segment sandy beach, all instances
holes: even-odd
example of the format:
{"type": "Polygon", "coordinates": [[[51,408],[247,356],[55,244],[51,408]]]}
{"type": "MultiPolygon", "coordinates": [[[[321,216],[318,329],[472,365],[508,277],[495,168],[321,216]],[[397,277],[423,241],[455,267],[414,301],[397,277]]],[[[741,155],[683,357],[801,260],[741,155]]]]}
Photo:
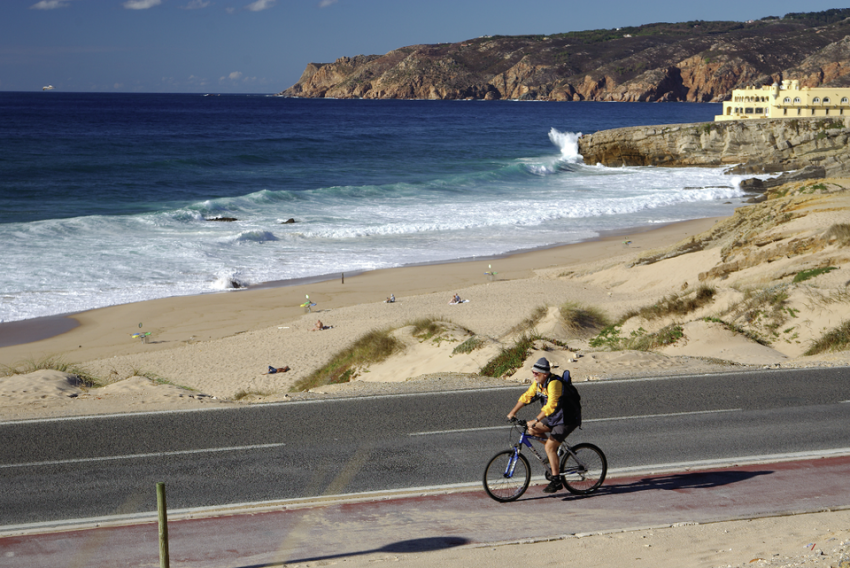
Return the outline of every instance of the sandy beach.
{"type": "MultiPolygon", "coordinates": [[[[850,179],[825,180],[826,191],[796,192],[759,204],[741,205],[732,218],[689,221],[588,242],[493,259],[383,270],[314,283],[165,299],[94,310],[72,316],[80,325],[55,337],[0,348],[0,364],[19,373],[0,377],[0,416],[5,420],[259,403],[303,398],[481,386],[528,380],[531,363],[544,355],[560,370],[569,369],[576,382],[614,378],[716,372],[757,367],[848,366],[850,350],[803,355],[813,341],[850,319],[850,247],[831,229],[850,220],[850,179]],[[327,362],[332,355],[372,329],[389,329],[406,347],[383,362],[358,370],[350,383],[315,387],[308,392],[290,392],[293,385],[327,362]],[[590,346],[596,330],[568,328],[558,308],[566,303],[596,308],[614,322],[633,310],[634,314],[619,326],[620,337],[644,336],[677,324],[681,332],[676,341],[647,350],[590,346]],[[506,377],[482,377],[477,371],[524,332],[540,335],[522,369],[506,377]],[[652,318],[641,308],[695,295],[702,284],[713,288],[712,300],[685,313],[669,312],[652,318]],[[47,369],[23,374],[26,364],[53,357],[83,369],[106,386],[88,389],[70,373],[47,369]],[[409,323],[425,317],[445,323],[436,340],[423,341],[411,335],[409,323]],[[481,349],[455,354],[454,348],[471,336],[481,339],[481,349]],[[808,279],[792,282],[801,271],[829,268],[808,279]],[[307,296],[316,304],[308,314],[301,305],[307,296]],[[455,293],[468,302],[456,305],[448,303],[455,293]],[[270,366],[290,370],[267,375],[270,366]],[[318,319],[328,328],[314,332],[318,319]],[[131,335],[150,332],[146,341],[131,335]],[[395,303],[384,302],[393,293],[395,303]]],[[[799,517],[670,529],[646,533],[628,533],[533,545],[534,556],[574,554],[590,566],[625,562],[651,538],[661,541],[651,552],[653,566],[734,566],[758,558],[761,565],[790,566],[795,543],[780,536],[793,531],[801,542],[828,539],[844,544],[848,537],[847,512],[799,517]],[[761,540],[764,545],[734,556],[711,552],[761,540]],[[621,539],[620,553],[601,553],[613,539],[621,539]]],[[[437,555],[449,565],[485,565],[490,548],[476,551],[448,551],[420,557],[429,564],[437,555]]],[[[500,555],[529,554],[526,546],[498,548],[500,555]]]]}
{"type": "Polygon", "coordinates": [[[0,364],[20,370],[29,363],[53,357],[79,366],[107,386],[93,390],[71,385],[52,371],[1,378],[3,419],[169,408],[176,405],[229,404],[284,400],[298,396],[345,395],[372,389],[409,388],[418,378],[442,374],[465,377],[464,383],[528,379],[528,368],[498,379],[476,376],[485,363],[520,335],[531,331],[558,344],[538,340],[525,366],[544,354],[560,369],[570,369],[575,381],[646,375],[722,371],[734,366],[847,365],[849,352],[827,352],[809,357],[802,355],[815,338],[850,318],[846,269],[850,249],[823,232],[848,220],[849,180],[830,180],[830,190],[820,195],[803,194],[740,207],[732,218],[697,220],[502,258],[382,270],[314,283],[180,297],[102,308],[73,316],[79,326],[48,339],[0,348],[0,364]],[[557,308],[565,303],[596,308],[612,321],[666,299],[691,297],[701,285],[711,286],[715,293],[709,303],[686,314],[670,313],[651,319],[636,314],[621,324],[620,337],[653,333],[673,323],[682,327],[680,340],[650,350],[593,348],[589,341],[598,330],[567,330],[557,308]],[[338,351],[373,329],[389,329],[406,347],[381,363],[357,370],[351,383],[315,388],[304,394],[290,392],[294,384],[324,364],[338,351]],[[425,342],[411,336],[407,325],[424,317],[446,323],[441,340],[425,342]],[[796,285],[792,280],[801,270],[831,266],[831,270],[796,285]],[[481,339],[481,348],[462,354],[452,353],[457,345],[472,335],[481,339]],[[753,300],[780,289],[782,298],[759,307],[753,300]],[[777,220],[776,208],[795,212],[793,219],[777,220]],[[32,385],[58,382],[37,396],[32,385]],[[456,292],[468,302],[456,306],[448,303],[456,292]],[[315,305],[308,314],[301,305],[307,296],[315,305]],[[290,369],[286,372],[267,374],[269,367],[290,369]],[[313,331],[319,319],[328,329],[313,331]],[[139,332],[151,334],[141,340],[132,336],[139,332]],[[393,293],[396,303],[384,302],[393,293]]]}

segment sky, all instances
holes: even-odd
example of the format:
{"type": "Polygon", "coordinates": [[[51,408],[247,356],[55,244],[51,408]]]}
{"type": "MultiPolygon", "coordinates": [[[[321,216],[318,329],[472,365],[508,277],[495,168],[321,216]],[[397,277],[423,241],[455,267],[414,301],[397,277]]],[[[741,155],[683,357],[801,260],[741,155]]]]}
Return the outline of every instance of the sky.
{"type": "Polygon", "coordinates": [[[779,0],[769,3],[718,0],[711,2],[608,0],[604,2],[572,2],[563,0],[1,0],[0,5],[0,91],[40,91],[49,84],[58,92],[277,93],[296,83],[308,62],[327,63],[345,55],[382,54],[403,46],[425,43],[455,42],[486,35],[548,34],[653,23],[698,20],[746,20],[803,11],[819,11],[842,6],[832,2],[779,0]]]}

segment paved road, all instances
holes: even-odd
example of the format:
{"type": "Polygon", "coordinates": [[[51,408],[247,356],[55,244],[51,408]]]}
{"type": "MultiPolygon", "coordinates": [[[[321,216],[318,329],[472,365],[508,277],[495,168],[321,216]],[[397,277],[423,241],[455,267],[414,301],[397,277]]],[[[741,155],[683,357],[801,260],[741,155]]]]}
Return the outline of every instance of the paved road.
{"type": "MultiPolygon", "coordinates": [[[[521,389],[506,389],[286,404],[221,410],[0,423],[0,526],[155,511],[154,484],[159,481],[167,482],[170,506],[179,509],[478,481],[487,458],[508,444],[508,430],[502,421],[521,389]]],[[[824,450],[845,447],[850,414],[850,369],[807,370],[773,370],[746,374],[578,384],[585,410],[585,429],[571,436],[571,441],[591,440],[605,450],[613,469],[745,456],[824,450]]]]}
{"type": "MultiPolygon", "coordinates": [[[[582,499],[565,493],[543,495],[541,485],[533,486],[518,502],[501,504],[489,499],[481,489],[461,492],[349,501],[210,518],[171,520],[168,525],[171,566],[186,568],[260,568],[310,562],[320,564],[371,555],[378,561],[404,560],[405,554],[492,543],[605,531],[667,526],[678,523],[697,523],[850,507],[850,494],[846,490],[850,469],[850,457],[842,457],[669,474],[613,478],[605,483],[597,494],[582,499]],[[546,523],[528,521],[546,519],[546,523]]],[[[0,537],[0,566],[23,568],[104,568],[158,566],[158,530],[155,522],[54,533],[0,537]]]]}

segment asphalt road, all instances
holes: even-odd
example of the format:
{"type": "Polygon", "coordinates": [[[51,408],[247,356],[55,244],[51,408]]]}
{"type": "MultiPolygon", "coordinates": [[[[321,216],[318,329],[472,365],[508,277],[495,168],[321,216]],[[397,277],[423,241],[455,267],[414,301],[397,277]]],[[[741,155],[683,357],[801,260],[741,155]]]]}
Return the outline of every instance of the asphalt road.
{"type": "MultiPolygon", "coordinates": [[[[155,511],[155,482],[166,482],[170,509],[177,509],[478,481],[488,457],[509,445],[509,430],[503,419],[523,389],[499,389],[280,404],[232,409],[0,423],[0,526],[155,511]]],[[[592,441],[604,449],[612,469],[848,447],[847,434],[850,423],[850,368],[816,370],[769,370],[753,373],[576,384],[583,398],[585,427],[570,437],[571,442],[592,441]]]]}

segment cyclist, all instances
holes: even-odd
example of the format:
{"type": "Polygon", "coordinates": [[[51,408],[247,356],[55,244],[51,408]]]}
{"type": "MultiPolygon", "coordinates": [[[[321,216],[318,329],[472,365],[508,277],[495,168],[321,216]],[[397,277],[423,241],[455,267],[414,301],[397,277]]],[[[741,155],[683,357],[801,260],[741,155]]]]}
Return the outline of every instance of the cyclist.
{"type": "Polygon", "coordinates": [[[545,448],[552,474],[550,484],[544,489],[544,493],[553,493],[563,488],[559,473],[560,467],[557,452],[560,445],[573,430],[581,424],[581,406],[577,392],[571,384],[568,370],[563,377],[550,373],[550,364],[546,358],[540,358],[532,368],[534,380],[528,390],[521,395],[517,403],[507,416],[509,420],[515,419],[517,412],[526,405],[536,400],[541,400],[543,406],[533,421],[528,422],[528,434],[541,437],[549,436],[545,443],[545,448]]]}

